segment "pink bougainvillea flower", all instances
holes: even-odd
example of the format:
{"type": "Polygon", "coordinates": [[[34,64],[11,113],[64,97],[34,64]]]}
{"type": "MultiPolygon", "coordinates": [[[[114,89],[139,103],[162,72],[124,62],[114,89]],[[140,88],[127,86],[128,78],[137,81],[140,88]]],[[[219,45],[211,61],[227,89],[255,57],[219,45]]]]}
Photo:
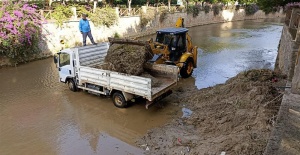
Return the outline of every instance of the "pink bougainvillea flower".
{"type": "Polygon", "coordinates": [[[22,18],[23,17],[23,13],[20,11],[16,10],[12,12],[15,13],[13,14],[19,18],[22,18]]]}
{"type": "Polygon", "coordinates": [[[28,23],[28,22],[26,19],[23,23],[25,27],[28,23]]]}
{"type": "Polygon", "coordinates": [[[13,29],[15,27],[11,24],[7,24],[6,26],[5,24],[5,28],[9,29],[13,29]]]}

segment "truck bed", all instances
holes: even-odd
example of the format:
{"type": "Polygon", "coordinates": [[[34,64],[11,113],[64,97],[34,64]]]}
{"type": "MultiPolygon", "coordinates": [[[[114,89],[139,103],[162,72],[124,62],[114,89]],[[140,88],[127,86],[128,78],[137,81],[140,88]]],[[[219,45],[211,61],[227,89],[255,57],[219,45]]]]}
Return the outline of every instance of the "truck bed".
{"type": "Polygon", "coordinates": [[[146,63],[144,66],[145,71],[149,73],[161,83],[157,87],[152,84],[151,78],[144,77],[140,76],[135,76],[127,74],[116,72],[105,69],[104,58],[109,47],[105,45],[99,45],[87,48],[83,47],[82,49],[78,48],[76,54],[77,71],[79,82],[79,86],[83,86],[87,83],[98,85],[108,89],[109,90],[113,90],[113,89],[136,95],[141,96],[151,101],[169,90],[173,86],[177,84],[178,78],[178,67],[169,65],[157,64],[146,63]]]}

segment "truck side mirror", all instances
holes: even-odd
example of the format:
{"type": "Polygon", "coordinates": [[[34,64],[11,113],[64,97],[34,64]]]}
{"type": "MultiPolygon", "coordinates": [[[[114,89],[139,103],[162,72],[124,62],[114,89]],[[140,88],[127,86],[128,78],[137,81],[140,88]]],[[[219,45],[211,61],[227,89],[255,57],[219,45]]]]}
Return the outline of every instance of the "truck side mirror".
{"type": "Polygon", "coordinates": [[[54,63],[57,64],[58,62],[57,55],[54,55],[53,59],[54,57],[54,63]]]}

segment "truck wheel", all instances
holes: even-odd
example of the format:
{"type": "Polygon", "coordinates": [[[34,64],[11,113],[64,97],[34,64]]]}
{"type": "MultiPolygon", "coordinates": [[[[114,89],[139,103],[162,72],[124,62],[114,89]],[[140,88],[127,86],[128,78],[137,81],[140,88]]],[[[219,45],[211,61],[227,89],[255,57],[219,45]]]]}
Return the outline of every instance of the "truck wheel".
{"type": "Polygon", "coordinates": [[[193,72],[193,68],[194,64],[193,60],[191,57],[187,59],[186,62],[184,62],[183,66],[180,70],[180,74],[182,78],[187,78],[191,76],[193,72]]]}
{"type": "Polygon", "coordinates": [[[122,92],[117,91],[117,92],[114,93],[112,97],[113,102],[115,106],[119,108],[123,108],[127,107],[127,103],[124,96],[123,96],[122,92]]]}
{"type": "Polygon", "coordinates": [[[72,80],[74,79],[69,79],[68,82],[68,86],[71,91],[76,92],[77,91],[77,87],[74,81],[72,80]]]}

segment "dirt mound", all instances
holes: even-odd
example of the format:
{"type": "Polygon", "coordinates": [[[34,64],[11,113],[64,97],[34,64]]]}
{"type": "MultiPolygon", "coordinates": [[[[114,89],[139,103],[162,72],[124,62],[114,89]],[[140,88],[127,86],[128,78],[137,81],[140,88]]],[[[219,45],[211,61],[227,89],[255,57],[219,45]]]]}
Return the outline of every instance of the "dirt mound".
{"type": "Polygon", "coordinates": [[[200,90],[192,90],[184,87],[179,89],[174,95],[180,99],[179,103],[193,112],[191,116],[187,118],[178,118],[161,128],[154,129],[148,132],[148,134],[138,141],[137,145],[145,149],[143,144],[147,144],[150,149],[149,154],[197,154],[201,155],[206,154],[220,154],[224,151],[228,154],[262,154],[266,146],[271,129],[274,124],[280,104],[282,95],[277,89],[272,86],[274,79],[280,80],[284,77],[270,70],[251,70],[237,75],[237,76],[228,80],[225,84],[221,84],[216,86],[200,90]]]}
{"type": "Polygon", "coordinates": [[[141,77],[150,78],[151,80],[151,86],[154,87],[158,87],[163,83],[161,81],[150,74],[146,72],[145,72],[140,75],[141,77]]]}
{"type": "Polygon", "coordinates": [[[106,58],[105,56],[105,61],[108,65],[109,64],[107,69],[110,70],[128,74],[133,75],[139,75],[143,73],[144,71],[143,66],[145,62],[149,59],[149,55],[147,51],[146,50],[145,46],[132,45],[124,44],[114,44],[109,48],[106,58]]]}

